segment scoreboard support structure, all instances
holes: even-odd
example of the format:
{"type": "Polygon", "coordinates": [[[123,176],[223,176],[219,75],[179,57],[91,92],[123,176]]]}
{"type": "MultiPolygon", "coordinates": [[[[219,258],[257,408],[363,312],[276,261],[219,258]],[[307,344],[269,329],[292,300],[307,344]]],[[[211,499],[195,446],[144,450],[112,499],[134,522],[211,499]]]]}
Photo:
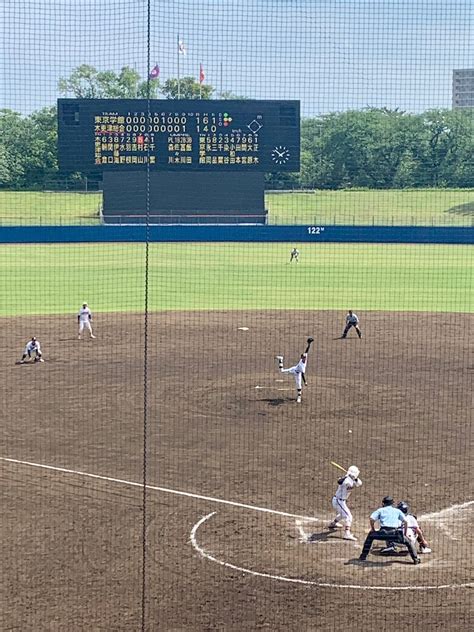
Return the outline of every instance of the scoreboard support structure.
{"type": "Polygon", "coordinates": [[[149,179],[147,183],[147,173],[142,171],[130,171],[125,174],[114,172],[103,173],[103,221],[108,224],[139,223],[149,222],[155,224],[266,224],[266,212],[264,202],[264,174],[260,172],[243,174],[236,172],[219,173],[196,171],[178,172],[162,171],[149,173],[149,179]]]}
{"type": "Polygon", "coordinates": [[[65,174],[75,172],[102,177],[104,194],[103,217],[106,223],[144,223],[148,218],[151,223],[266,224],[264,201],[264,174],[271,172],[294,172],[300,170],[300,101],[221,100],[74,99],[58,99],[58,156],[60,171],[65,174]]]}

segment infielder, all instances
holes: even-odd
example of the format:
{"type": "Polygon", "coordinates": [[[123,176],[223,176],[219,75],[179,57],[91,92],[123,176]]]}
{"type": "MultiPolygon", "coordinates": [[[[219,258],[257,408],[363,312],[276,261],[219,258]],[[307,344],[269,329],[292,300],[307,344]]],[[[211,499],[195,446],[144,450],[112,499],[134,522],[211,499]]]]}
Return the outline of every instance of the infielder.
{"type": "Polygon", "coordinates": [[[338,487],[332,501],[332,505],[336,512],[336,516],[329,526],[328,529],[335,529],[344,526],[344,539],[355,541],[357,538],[351,532],[351,527],[353,520],[352,515],[347,505],[347,501],[354,487],[358,487],[362,486],[362,482],[359,476],[360,471],[357,466],[353,465],[348,468],[346,475],[338,479],[338,487]],[[343,526],[340,521],[344,522],[343,526]]]}
{"type": "Polygon", "coordinates": [[[34,362],[44,362],[42,355],[40,344],[36,337],[32,337],[30,341],[26,345],[20,363],[25,363],[27,356],[29,361],[31,360],[34,353],[34,362]]]}
{"type": "Polygon", "coordinates": [[[382,507],[373,512],[370,517],[370,523],[371,529],[366,538],[363,547],[359,560],[365,561],[369,553],[374,540],[385,540],[386,542],[403,544],[406,546],[414,564],[419,564],[421,561],[417,554],[415,545],[407,536],[407,530],[408,522],[404,513],[399,509],[393,506],[394,502],[392,497],[387,496],[383,498],[382,507]],[[380,528],[376,531],[375,526],[375,522],[379,522],[380,528]]]}
{"type": "Polygon", "coordinates": [[[295,247],[291,250],[289,263],[290,263],[294,260],[297,262],[295,263],[299,263],[299,250],[295,247]]]}
{"type": "Polygon", "coordinates": [[[92,314],[89,308],[87,303],[83,303],[82,307],[79,311],[77,316],[78,322],[78,339],[81,339],[81,335],[85,327],[89,332],[90,338],[94,339],[95,337],[93,334],[91,324],[92,318],[92,314]]]}
{"type": "Polygon", "coordinates": [[[301,403],[301,395],[303,382],[306,387],[307,382],[305,377],[305,373],[307,365],[307,358],[312,342],[315,340],[311,337],[307,339],[307,346],[305,352],[300,357],[298,364],[292,367],[285,369],[283,363],[284,356],[276,356],[278,363],[280,372],[293,374],[296,383],[297,393],[296,403],[301,403]]]}
{"type": "Polygon", "coordinates": [[[358,334],[359,339],[363,336],[359,326],[359,319],[357,315],[351,310],[349,310],[346,319],[346,323],[345,328],[341,337],[346,338],[349,331],[353,326],[358,334]]]}
{"type": "MultiPolygon", "coordinates": [[[[405,515],[407,523],[406,532],[406,537],[412,542],[414,546],[419,545],[419,554],[428,554],[432,552],[417,521],[417,517],[409,512],[409,507],[407,503],[401,500],[396,507],[405,515]]],[[[387,542],[387,547],[380,552],[383,554],[388,554],[397,552],[397,548],[396,543],[387,542]]]]}

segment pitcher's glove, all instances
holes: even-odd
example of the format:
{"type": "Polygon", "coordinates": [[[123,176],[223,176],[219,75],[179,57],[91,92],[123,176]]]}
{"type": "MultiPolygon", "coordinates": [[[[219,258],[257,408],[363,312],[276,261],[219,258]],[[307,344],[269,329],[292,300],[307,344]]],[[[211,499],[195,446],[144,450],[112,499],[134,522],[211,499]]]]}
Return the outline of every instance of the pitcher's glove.
{"type": "Polygon", "coordinates": [[[314,342],[314,338],[310,337],[307,338],[307,343],[310,344],[313,342],[314,342]]]}

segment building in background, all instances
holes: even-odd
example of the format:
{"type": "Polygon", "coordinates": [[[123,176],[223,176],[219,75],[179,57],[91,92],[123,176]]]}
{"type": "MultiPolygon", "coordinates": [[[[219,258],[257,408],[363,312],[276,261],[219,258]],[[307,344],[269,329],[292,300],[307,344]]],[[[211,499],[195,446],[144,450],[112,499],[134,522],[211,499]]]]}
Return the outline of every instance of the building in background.
{"type": "Polygon", "coordinates": [[[455,69],[453,72],[452,103],[452,109],[470,107],[474,107],[474,69],[455,69]]]}

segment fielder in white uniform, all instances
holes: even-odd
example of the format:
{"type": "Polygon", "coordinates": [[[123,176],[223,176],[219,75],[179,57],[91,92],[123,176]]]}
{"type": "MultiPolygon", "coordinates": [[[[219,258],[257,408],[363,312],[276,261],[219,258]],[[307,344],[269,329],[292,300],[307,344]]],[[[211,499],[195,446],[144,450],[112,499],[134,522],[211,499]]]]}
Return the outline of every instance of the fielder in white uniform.
{"type": "Polygon", "coordinates": [[[351,527],[353,520],[352,515],[347,505],[347,501],[353,489],[353,488],[362,486],[362,482],[359,476],[360,471],[357,466],[353,465],[348,468],[346,475],[338,479],[338,487],[332,501],[332,505],[336,512],[336,516],[330,524],[328,528],[333,529],[344,526],[344,539],[349,540],[354,540],[358,539],[351,533],[351,527]],[[343,526],[340,521],[344,522],[343,526]]]}
{"type": "Polygon", "coordinates": [[[278,363],[280,372],[285,373],[290,373],[294,376],[297,390],[297,397],[296,402],[301,403],[302,384],[306,385],[305,373],[307,365],[307,358],[311,345],[314,340],[313,338],[307,338],[307,346],[305,352],[300,357],[298,364],[292,367],[285,369],[283,363],[284,356],[276,356],[278,363]]]}
{"type": "Polygon", "coordinates": [[[78,339],[81,339],[81,335],[84,329],[84,328],[88,330],[90,334],[90,338],[96,338],[93,334],[91,325],[92,315],[91,311],[89,308],[87,303],[84,303],[79,311],[77,318],[78,320],[78,328],[79,326],[78,335],[78,339]]]}
{"type": "Polygon", "coordinates": [[[359,319],[357,315],[351,310],[349,310],[346,319],[346,323],[345,328],[341,337],[346,338],[349,331],[352,327],[354,327],[360,340],[361,336],[362,338],[362,333],[359,326],[359,319]]]}
{"type": "Polygon", "coordinates": [[[44,362],[42,355],[40,344],[36,337],[32,337],[30,341],[26,344],[21,361],[21,363],[25,363],[27,356],[30,361],[34,354],[34,362],[44,362]]]}
{"type": "Polygon", "coordinates": [[[295,263],[299,263],[299,251],[296,247],[291,250],[289,263],[290,263],[294,260],[297,262],[295,263]]]}

